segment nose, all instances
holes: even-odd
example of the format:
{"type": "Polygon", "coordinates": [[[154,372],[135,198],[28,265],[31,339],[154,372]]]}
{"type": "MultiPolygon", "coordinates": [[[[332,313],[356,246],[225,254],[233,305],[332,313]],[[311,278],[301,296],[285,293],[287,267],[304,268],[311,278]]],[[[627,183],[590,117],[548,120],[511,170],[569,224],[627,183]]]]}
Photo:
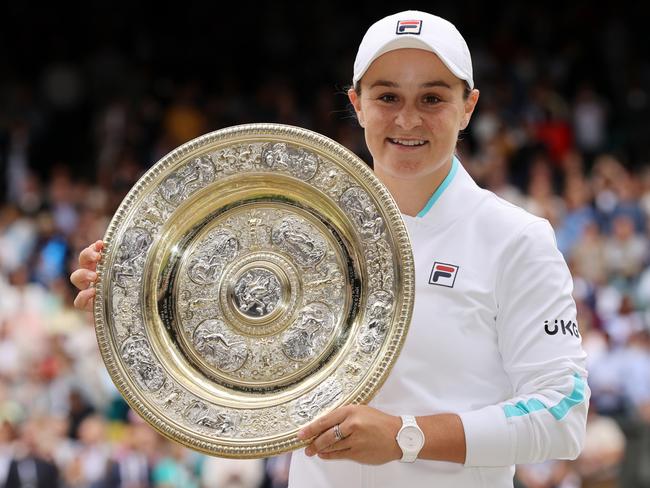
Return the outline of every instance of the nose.
{"type": "Polygon", "coordinates": [[[397,113],[395,120],[396,125],[402,129],[409,130],[419,126],[422,120],[419,112],[416,107],[410,104],[404,104],[397,113]]]}

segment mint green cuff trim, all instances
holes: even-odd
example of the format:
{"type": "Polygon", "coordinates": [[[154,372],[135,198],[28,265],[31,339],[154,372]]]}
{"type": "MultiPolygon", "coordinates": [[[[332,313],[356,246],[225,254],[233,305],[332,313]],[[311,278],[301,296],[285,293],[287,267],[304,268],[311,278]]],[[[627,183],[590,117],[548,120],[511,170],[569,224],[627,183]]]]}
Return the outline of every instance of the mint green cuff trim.
{"type": "Polygon", "coordinates": [[[556,420],[560,420],[565,417],[571,408],[583,402],[585,398],[584,394],[585,386],[585,380],[575,373],[574,378],[574,388],[570,395],[566,396],[556,405],[549,408],[542,401],[535,399],[531,399],[525,402],[521,401],[514,405],[507,404],[503,408],[506,418],[527,415],[540,410],[548,410],[556,420]]]}

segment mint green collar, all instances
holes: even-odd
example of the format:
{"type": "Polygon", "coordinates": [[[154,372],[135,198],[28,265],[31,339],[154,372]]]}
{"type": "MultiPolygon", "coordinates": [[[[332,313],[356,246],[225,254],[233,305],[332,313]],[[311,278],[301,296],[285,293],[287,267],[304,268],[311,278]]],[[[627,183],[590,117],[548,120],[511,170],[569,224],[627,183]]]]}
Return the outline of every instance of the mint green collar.
{"type": "Polygon", "coordinates": [[[415,216],[421,218],[425,216],[436,202],[441,196],[446,189],[451,183],[455,176],[458,170],[459,164],[460,164],[455,154],[452,159],[452,164],[449,172],[445,178],[430,198],[422,210],[415,216]]]}

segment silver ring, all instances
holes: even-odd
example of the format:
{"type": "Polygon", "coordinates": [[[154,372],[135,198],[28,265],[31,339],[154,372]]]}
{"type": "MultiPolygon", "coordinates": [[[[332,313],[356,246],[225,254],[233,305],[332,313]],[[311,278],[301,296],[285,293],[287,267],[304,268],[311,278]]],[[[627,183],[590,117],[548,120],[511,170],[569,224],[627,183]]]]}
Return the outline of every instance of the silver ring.
{"type": "Polygon", "coordinates": [[[337,442],[343,440],[344,437],[341,432],[339,423],[334,426],[334,435],[336,439],[337,442]]]}

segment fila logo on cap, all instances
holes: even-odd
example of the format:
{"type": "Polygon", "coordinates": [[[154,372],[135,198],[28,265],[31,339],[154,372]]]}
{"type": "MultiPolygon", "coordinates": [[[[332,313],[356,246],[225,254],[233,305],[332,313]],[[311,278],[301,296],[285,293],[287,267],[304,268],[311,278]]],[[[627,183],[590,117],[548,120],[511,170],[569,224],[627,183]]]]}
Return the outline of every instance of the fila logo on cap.
{"type": "Polygon", "coordinates": [[[429,281],[429,284],[438,285],[449,287],[453,287],[459,266],[445,263],[435,262],[432,269],[429,281]]]}
{"type": "Polygon", "coordinates": [[[418,35],[421,33],[422,21],[420,20],[399,20],[397,24],[396,34],[400,35],[401,34],[411,34],[418,35]]]}

